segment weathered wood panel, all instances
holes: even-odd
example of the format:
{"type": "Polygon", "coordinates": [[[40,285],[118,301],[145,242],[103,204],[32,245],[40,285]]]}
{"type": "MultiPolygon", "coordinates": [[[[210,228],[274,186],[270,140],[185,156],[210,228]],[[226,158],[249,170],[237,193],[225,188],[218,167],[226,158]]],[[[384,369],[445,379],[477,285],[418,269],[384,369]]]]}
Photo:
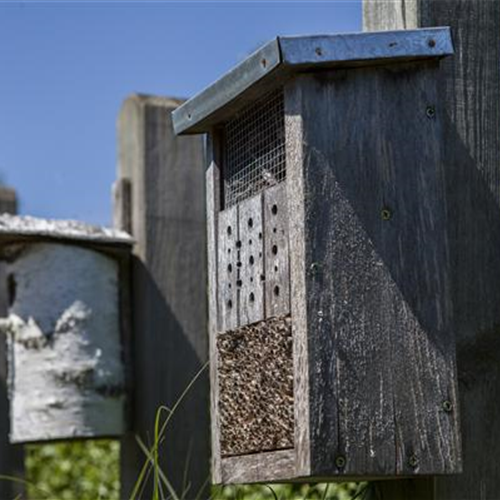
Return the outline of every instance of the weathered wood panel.
{"type": "Polygon", "coordinates": [[[207,245],[208,287],[208,321],[210,372],[210,404],[211,426],[211,478],[213,483],[217,484],[221,483],[220,421],[218,407],[219,393],[217,342],[217,335],[219,331],[218,320],[217,292],[218,274],[218,214],[221,206],[220,177],[220,138],[215,130],[207,138],[206,200],[207,245]]]}
{"type": "MultiPolygon", "coordinates": [[[[170,113],[180,102],[167,98],[133,96],[125,101],[118,120],[119,142],[119,177],[130,178],[132,206],[132,233],[136,241],[132,270],[134,338],[133,342],[134,378],[132,431],[121,443],[122,497],[129,497],[145,458],[136,440],[137,435],[150,446],[156,413],[161,404],[172,407],[207,359],[206,286],[206,250],[203,137],[178,138],[173,135],[170,113]]],[[[191,389],[169,424],[165,437],[166,446],[159,449],[160,465],[179,495],[184,491],[187,497],[194,496],[206,486],[209,475],[209,431],[208,374],[204,374],[191,389]]],[[[146,487],[141,494],[144,498],[150,497],[150,488],[146,487]]]]}
{"type": "Polygon", "coordinates": [[[223,483],[238,483],[276,481],[286,481],[293,477],[295,473],[295,456],[293,450],[282,450],[274,452],[252,454],[244,456],[226,458],[222,460],[222,473],[221,478],[223,483]]]}
{"type": "Polygon", "coordinates": [[[262,320],[264,316],[264,287],[261,278],[264,272],[263,239],[258,237],[263,231],[262,194],[259,194],[238,204],[239,226],[239,239],[237,243],[238,260],[237,265],[239,293],[239,326],[247,325],[262,320]]]}
{"type": "MultiPolygon", "coordinates": [[[[0,331],[0,475],[23,478],[24,470],[24,458],[23,447],[19,445],[11,445],[9,442],[10,425],[9,420],[9,402],[7,396],[7,364],[6,341],[4,334],[0,331]]],[[[17,200],[15,191],[4,187],[0,187],[0,212],[14,214],[17,210],[17,200]]],[[[8,303],[8,298],[7,277],[4,263],[0,263],[0,317],[4,317],[7,315],[8,303]]],[[[0,498],[13,498],[23,493],[23,488],[20,484],[9,481],[0,481],[0,498]]]]}
{"type": "MultiPolygon", "coordinates": [[[[500,289],[500,211],[500,103],[498,96],[500,89],[500,3],[496,1],[464,0],[418,0],[388,2],[381,0],[364,0],[364,29],[398,29],[406,26],[401,19],[412,20],[410,27],[449,25],[452,29],[456,55],[443,63],[441,98],[445,112],[444,133],[446,172],[446,191],[452,271],[452,285],[448,299],[453,302],[453,323],[457,338],[457,357],[464,454],[463,474],[450,478],[436,478],[434,487],[436,500],[464,500],[473,498],[496,499],[500,490],[500,421],[498,417],[498,402],[500,398],[499,317],[500,289]],[[395,10],[402,14],[395,16],[395,10]]],[[[389,498],[400,499],[397,494],[390,496],[391,485],[384,485],[384,494],[389,498]]],[[[417,495],[408,496],[409,500],[423,498],[417,495]]]]}
{"type": "Polygon", "coordinates": [[[440,126],[436,90],[436,65],[416,65],[320,74],[295,79],[287,98],[300,104],[287,103],[287,113],[301,112],[303,127],[304,168],[305,218],[304,223],[307,318],[312,475],[328,475],[334,462],[338,474],[361,475],[447,473],[460,470],[460,443],[457,420],[454,337],[450,323],[451,309],[446,293],[449,285],[440,126]],[[444,412],[443,403],[450,402],[454,411],[444,412]]]}
{"type": "Polygon", "coordinates": [[[265,223],[264,236],[265,248],[264,252],[265,258],[265,286],[266,314],[267,318],[280,316],[288,314],[290,310],[289,248],[288,239],[288,210],[286,194],[286,183],[282,183],[274,187],[269,188],[263,193],[264,201],[264,219],[265,223]]]}
{"type": "Polygon", "coordinates": [[[239,292],[238,288],[240,269],[238,265],[240,261],[239,257],[240,249],[236,247],[239,240],[238,211],[238,207],[234,206],[225,210],[219,214],[215,214],[214,217],[218,217],[218,245],[217,250],[219,271],[217,284],[219,327],[219,331],[225,331],[233,329],[238,326],[239,316],[239,292]]]}

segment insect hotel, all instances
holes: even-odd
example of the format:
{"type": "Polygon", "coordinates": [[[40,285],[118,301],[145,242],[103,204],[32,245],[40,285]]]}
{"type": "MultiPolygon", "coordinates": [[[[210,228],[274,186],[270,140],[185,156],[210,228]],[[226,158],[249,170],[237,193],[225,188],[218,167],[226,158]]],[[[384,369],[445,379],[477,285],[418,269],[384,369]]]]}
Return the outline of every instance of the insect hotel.
{"type": "Polygon", "coordinates": [[[416,30],[327,36],[279,37],[264,46],[219,80],[173,112],[174,126],[178,134],[208,133],[207,195],[212,407],[213,478],[216,483],[395,477],[458,473],[461,461],[454,334],[450,326],[451,305],[446,301],[448,282],[448,245],[444,193],[446,167],[442,160],[442,110],[439,97],[440,60],[454,52],[448,27],[416,30]]]}
{"type": "Polygon", "coordinates": [[[126,233],[68,221],[51,221],[29,217],[2,215],[0,219],[0,271],[7,281],[8,316],[0,321],[0,327],[7,338],[11,433],[10,440],[14,443],[117,436],[124,432],[126,380],[123,359],[122,339],[127,328],[125,311],[126,297],[126,263],[132,240],[126,233]]]}

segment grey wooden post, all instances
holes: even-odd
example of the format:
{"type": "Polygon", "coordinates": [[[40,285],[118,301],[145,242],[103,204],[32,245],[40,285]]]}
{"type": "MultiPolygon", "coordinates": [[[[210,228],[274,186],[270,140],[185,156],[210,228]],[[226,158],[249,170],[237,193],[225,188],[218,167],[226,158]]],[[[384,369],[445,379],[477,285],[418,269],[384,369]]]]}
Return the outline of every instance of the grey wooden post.
{"type": "MultiPolygon", "coordinates": [[[[22,478],[24,471],[24,463],[23,448],[18,445],[9,445],[9,403],[7,398],[6,375],[6,368],[7,364],[6,355],[6,345],[3,333],[0,333],[0,475],[22,478]]],[[[16,193],[12,190],[4,187],[0,187],[0,213],[16,213],[17,209],[17,202],[16,193]]],[[[4,264],[0,263],[0,318],[7,315],[8,300],[7,283],[4,264]]],[[[0,482],[0,500],[13,498],[22,492],[21,484],[6,480],[1,479],[0,482]]]]}
{"type": "Polygon", "coordinates": [[[453,303],[458,362],[460,406],[463,435],[463,474],[421,482],[409,481],[397,484],[379,485],[384,499],[432,499],[443,500],[498,499],[500,492],[500,208],[500,2],[475,0],[364,0],[364,29],[379,30],[449,25],[452,29],[456,55],[443,63],[444,77],[441,84],[443,108],[435,110],[444,116],[447,196],[453,286],[449,298],[453,303]]]}
{"type": "MultiPolygon", "coordinates": [[[[156,411],[162,405],[172,408],[190,382],[207,360],[206,255],[203,140],[201,136],[190,138],[176,138],[173,132],[170,113],[181,103],[173,99],[135,95],[125,100],[118,119],[118,182],[115,197],[116,223],[130,230],[136,241],[132,266],[132,305],[133,331],[130,357],[132,365],[132,430],[122,441],[121,454],[122,498],[128,498],[146,458],[134,436],[139,436],[147,446],[152,444],[156,411]]],[[[209,403],[208,370],[196,382],[170,422],[159,454],[162,470],[180,497],[191,499],[207,486],[209,478],[209,403]]],[[[148,487],[141,493],[141,498],[148,496],[148,487]]]]}

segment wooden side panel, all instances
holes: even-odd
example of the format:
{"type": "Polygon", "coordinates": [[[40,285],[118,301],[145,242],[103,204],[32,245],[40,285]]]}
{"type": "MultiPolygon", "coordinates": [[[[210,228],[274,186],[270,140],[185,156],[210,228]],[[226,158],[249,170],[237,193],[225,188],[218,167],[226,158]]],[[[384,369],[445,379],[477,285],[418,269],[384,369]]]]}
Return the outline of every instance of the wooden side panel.
{"type": "Polygon", "coordinates": [[[239,325],[244,326],[264,319],[264,289],[261,277],[264,272],[263,239],[262,193],[238,204],[239,216],[239,226],[238,257],[237,268],[239,284],[239,325]]]}
{"type": "Polygon", "coordinates": [[[239,241],[238,214],[238,206],[232,207],[213,216],[218,218],[218,247],[217,251],[218,259],[218,301],[219,331],[223,332],[234,329],[238,326],[238,313],[239,303],[238,299],[239,293],[237,287],[238,277],[238,269],[237,265],[239,261],[237,243],[239,241]]]}
{"type": "MultiPolygon", "coordinates": [[[[500,91],[500,3],[496,1],[466,0],[399,0],[393,3],[382,0],[364,0],[364,26],[370,30],[397,29],[404,27],[390,11],[395,8],[403,14],[398,18],[415,19],[415,27],[451,26],[456,54],[442,63],[441,91],[442,105],[445,110],[444,135],[446,171],[446,197],[448,208],[452,279],[450,298],[453,303],[455,332],[457,340],[457,361],[464,450],[463,475],[435,478],[435,498],[441,500],[467,500],[473,498],[495,499],[500,491],[500,421],[497,417],[500,397],[500,283],[500,211],[500,102],[497,97],[500,91]]],[[[400,494],[392,494],[389,485],[384,485],[384,498],[400,500],[400,494]]],[[[407,495],[408,500],[419,500],[423,496],[407,495]]]]}
{"type": "Polygon", "coordinates": [[[282,183],[274,187],[268,189],[264,192],[265,248],[265,282],[266,318],[281,316],[288,314],[290,310],[289,250],[288,235],[288,210],[286,194],[286,184],[282,183]]]}
{"type": "Polygon", "coordinates": [[[309,372],[312,475],[387,475],[442,474],[460,471],[461,461],[455,367],[455,348],[449,299],[449,267],[445,209],[440,108],[437,93],[437,66],[417,64],[387,68],[354,70],[298,77],[293,97],[300,100],[304,134],[305,252],[309,372]]]}
{"type": "MultiPolygon", "coordinates": [[[[119,177],[131,179],[131,218],[132,234],[136,240],[132,265],[133,351],[133,376],[134,380],[132,430],[121,442],[121,464],[122,498],[129,497],[146,458],[137,441],[138,436],[147,446],[153,433],[156,414],[161,404],[172,408],[195,375],[205,366],[208,356],[206,266],[206,235],[203,137],[178,138],[172,131],[171,112],[180,102],[169,98],[133,96],[125,101],[119,117],[119,177]]],[[[209,496],[206,490],[210,464],[208,374],[206,369],[193,385],[167,427],[165,437],[166,448],[160,447],[159,456],[160,467],[167,475],[178,496],[209,496]],[[184,480],[189,477],[189,486],[184,480]]],[[[151,498],[152,477],[150,476],[139,498],[151,498]]]]}

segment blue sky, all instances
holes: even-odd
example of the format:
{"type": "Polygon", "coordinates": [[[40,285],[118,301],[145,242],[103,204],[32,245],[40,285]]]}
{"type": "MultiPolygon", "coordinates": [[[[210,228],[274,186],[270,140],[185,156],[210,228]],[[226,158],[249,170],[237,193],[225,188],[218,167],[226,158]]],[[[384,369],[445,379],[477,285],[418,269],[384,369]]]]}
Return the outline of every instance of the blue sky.
{"type": "Polygon", "coordinates": [[[74,218],[100,224],[109,224],[111,219],[110,189],[116,174],[116,138],[115,123],[120,104],[127,95],[137,92],[178,97],[192,96],[232,67],[261,44],[277,35],[345,32],[361,30],[361,0],[322,2],[208,2],[61,2],[0,2],[0,175],[4,182],[18,191],[21,213],[45,217],[74,218]]]}

